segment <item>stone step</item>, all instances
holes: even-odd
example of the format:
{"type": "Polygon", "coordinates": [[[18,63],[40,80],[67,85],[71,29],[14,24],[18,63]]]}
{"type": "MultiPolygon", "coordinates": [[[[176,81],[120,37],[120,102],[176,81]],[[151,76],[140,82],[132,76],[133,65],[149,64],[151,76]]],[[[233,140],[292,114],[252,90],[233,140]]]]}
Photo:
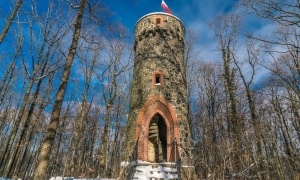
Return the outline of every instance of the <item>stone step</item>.
{"type": "Polygon", "coordinates": [[[153,130],[156,129],[157,131],[158,127],[156,124],[152,124],[149,128],[149,130],[153,130]]]}
{"type": "Polygon", "coordinates": [[[148,162],[141,163],[143,162],[140,162],[136,165],[139,166],[146,166],[150,165],[154,168],[158,168],[158,166],[173,168],[177,169],[176,168],[176,164],[175,162],[169,163],[171,162],[162,162],[158,163],[156,162],[152,163],[148,162]]]}
{"type": "Polygon", "coordinates": [[[158,130],[156,129],[150,130],[149,128],[149,134],[158,134],[158,130]]]}
{"type": "Polygon", "coordinates": [[[175,163],[152,163],[147,162],[143,163],[139,163],[136,165],[133,177],[133,179],[150,180],[177,180],[178,178],[177,172],[176,165],[175,163]]]}
{"type": "Polygon", "coordinates": [[[157,134],[151,134],[153,135],[149,135],[149,139],[152,139],[157,138],[157,134]]]}

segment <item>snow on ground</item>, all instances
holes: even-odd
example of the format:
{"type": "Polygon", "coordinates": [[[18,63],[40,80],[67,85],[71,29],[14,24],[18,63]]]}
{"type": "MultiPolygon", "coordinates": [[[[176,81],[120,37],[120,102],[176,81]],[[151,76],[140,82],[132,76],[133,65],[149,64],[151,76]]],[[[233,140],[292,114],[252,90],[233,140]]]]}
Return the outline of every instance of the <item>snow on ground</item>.
{"type": "Polygon", "coordinates": [[[48,180],[117,180],[115,179],[100,178],[93,178],[95,179],[90,178],[86,179],[87,178],[79,178],[69,177],[65,177],[64,179],[60,176],[56,176],[58,177],[52,177],[48,180]]]}
{"type": "Polygon", "coordinates": [[[177,169],[174,167],[175,163],[166,162],[164,163],[152,163],[145,161],[138,161],[138,163],[136,167],[135,166],[135,171],[133,175],[133,179],[139,179],[143,180],[150,179],[163,179],[167,180],[172,179],[178,179],[177,169]]]}
{"type": "MultiPolygon", "coordinates": [[[[61,176],[56,176],[58,177],[52,177],[48,180],[117,180],[115,179],[99,178],[93,178],[95,179],[89,178],[90,179],[82,178],[66,177],[62,178],[61,176]]],[[[0,177],[0,180],[13,180],[11,179],[0,177]]],[[[20,178],[16,179],[19,180],[23,180],[20,178]]]]}
{"type": "Polygon", "coordinates": [[[167,179],[165,180],[172,179],[177,179],[178,177],[177,173],[177,169],[176,168],[164,167],[160,166],[156,167],[148,166],[137,166],[135,170],[134,178],[143,180],[150,179],[167,179]]]}

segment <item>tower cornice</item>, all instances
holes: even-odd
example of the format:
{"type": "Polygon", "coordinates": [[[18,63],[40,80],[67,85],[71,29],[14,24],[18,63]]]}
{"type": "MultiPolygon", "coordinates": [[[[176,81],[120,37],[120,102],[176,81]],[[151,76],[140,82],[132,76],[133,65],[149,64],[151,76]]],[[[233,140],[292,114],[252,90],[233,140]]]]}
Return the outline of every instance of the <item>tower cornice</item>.
{"type": "Polygon", "coordinates": [[[138,20],[135,25],[134,32],[136,29],[136,27],[139,22],[143,19],[149,16],[156,15],[165,15],[173,17],[178,20],[181,24],[183,28],[183,32],[185,32],[185,27],[182,21],[177,17],[171,14],[162,12],[152,12],[154,13],[150,13],[145,15],[138,20]]]}

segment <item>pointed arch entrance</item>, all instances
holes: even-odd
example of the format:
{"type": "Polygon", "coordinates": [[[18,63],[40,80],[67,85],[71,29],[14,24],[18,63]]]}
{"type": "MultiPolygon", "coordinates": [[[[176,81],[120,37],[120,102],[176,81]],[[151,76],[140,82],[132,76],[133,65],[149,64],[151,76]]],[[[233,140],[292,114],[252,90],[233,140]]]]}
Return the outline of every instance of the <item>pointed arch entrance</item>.
{"type": "Polygon", "coordinates": [[[166,162],[167,160],[167,127],[165,122],[163,118],[158,114],[154,115],[150,122],[148,130],[148,161],[153,162],[166,162]]]}
{"type": "Polygon", "coordinates": [[[179,142],[179,136],[178,121],[174,109],[163,97],[159,96],[154,96],[144,104],[144,105],[139,113],[137,122],[136,135],[136,139],[138,139],[138,159],[140,160],[152,162],[170,162],[170,160],[174,161],[176,159],[171,158],[171,153],[174,140],[175,138],[178,144],[179,142]]]}

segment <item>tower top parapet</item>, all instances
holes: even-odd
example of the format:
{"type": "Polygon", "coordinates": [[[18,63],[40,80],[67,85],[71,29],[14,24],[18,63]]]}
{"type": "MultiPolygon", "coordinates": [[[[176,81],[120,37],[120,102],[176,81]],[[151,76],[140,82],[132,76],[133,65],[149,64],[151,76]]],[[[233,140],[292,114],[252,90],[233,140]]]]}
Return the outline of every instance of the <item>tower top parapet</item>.
{"type": "Polygon", "coordinates": [[[183,22],[177,17],[171,14],[162,12],[152,12],[154,13],[150,13],[143,16],[135,23],[138,24],[140,20],[148,16],[155,15],[166,15],[171,16],[175,18],[180,21],[183,26],[184,26],[183,22]]]}
{"type": "Polygon", "coordinates": [[[181,29],[183,33],[183,35],[185,34],[185,30],[183,22],[177,17],[171,14],[162,12],[154,12],[145,15],[142,17],[136,22],[134,30],[135,34],[139,34],[138,31],[142,29],[146,28],[150,28],[158,26],[163,27],[164,24],[169,24],[167,25],[173,24],[173,25],[177,24],[181,27],[178,29],[181,29]],[[144,28],[141,28],[142,25],[144,28]],[[175,23],[173,22],[178,21],[175,23]]]}

